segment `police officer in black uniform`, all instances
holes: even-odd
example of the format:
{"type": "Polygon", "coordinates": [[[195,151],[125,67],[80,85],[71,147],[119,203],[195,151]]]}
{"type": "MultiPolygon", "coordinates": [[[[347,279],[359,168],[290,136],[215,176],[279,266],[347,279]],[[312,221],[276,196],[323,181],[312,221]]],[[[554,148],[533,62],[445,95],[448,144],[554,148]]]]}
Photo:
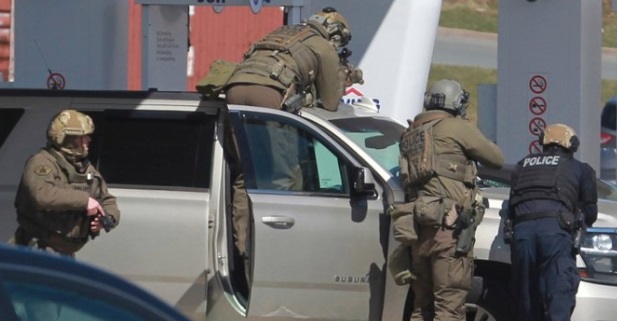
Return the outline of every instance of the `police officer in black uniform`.
{"type": "Polygon", "coordinates": [[[580,278],[577,274],[572,235],[576,229],[592,225],[597,217],[597,200],[596,173],[588,164],[572,158],[579,145],[579,141],[573,129],[563,124],[554,124],[546,128],[540,138],[540,143],[543,147],[542,153],[528,155],[518,163],[512,175],[512,185],[510,193],[509,214],[513,224],[511,245],[512,274],[518,313],[518,320],[543,320],[560,321],[569,320],[575,306],[575,298],[580,278]]]}

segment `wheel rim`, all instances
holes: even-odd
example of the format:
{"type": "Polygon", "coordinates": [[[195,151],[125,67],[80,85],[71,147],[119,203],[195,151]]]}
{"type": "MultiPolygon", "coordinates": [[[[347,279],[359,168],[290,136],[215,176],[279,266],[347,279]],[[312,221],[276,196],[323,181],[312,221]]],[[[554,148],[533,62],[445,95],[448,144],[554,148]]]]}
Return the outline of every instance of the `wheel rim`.
{"type": "Polygon", "coordinates": [[[482,307],[476,304],[470,304],[468,303],[464,306],[466,306],[467,321],[497,321],[497,319],[488,311],[482,307]]]}

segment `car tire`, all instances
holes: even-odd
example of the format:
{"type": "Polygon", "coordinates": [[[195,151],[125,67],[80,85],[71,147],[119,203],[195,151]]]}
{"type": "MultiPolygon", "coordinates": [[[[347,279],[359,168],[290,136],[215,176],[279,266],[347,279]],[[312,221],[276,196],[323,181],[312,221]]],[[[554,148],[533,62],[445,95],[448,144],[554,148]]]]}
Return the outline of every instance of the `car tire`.
{"type": "Polygon", "coordinates": [[[467,314],[466,321],[514,321],[516,317],[514,306],[514,299],[510,293],[509,282],[506,278],[475,276],[472,283],[472,288],[467,298],[466,308],[467,314]]]}

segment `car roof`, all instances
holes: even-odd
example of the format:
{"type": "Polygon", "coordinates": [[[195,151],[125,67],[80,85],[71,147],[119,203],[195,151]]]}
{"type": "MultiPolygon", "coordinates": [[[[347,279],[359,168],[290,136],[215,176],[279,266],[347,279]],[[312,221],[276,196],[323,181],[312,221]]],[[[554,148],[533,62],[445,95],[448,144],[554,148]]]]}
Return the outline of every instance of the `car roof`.
{"type": "Polygon", "coordinates": [[[379,117],[388,118],[388,117],[379,113],[379,109],[372,101],[368,101],[368,98],[364,98],[351,104],[341,103],[335,112],[322,108],[302,108],[300,113],[309,113],[317,116],[327,121],[339,119],[343,119],[363,117],[379,117]]]}
{"type": "Polygon", "coordinates": [[[76,261],[75,259],[23,246],[0,244],[0,280],[2,280],[2,271],[31,271],[35,273],[54,275],[64,279],[68,278],[73,279],[83,279],[87,280],[91,283],[97,283],[121,292],[142,301],[145,305],[155,308],[171,320],[184,321],[190,320],[168,304],[141,288],[113,274],[95,266],[87,263],[76,261]]]}

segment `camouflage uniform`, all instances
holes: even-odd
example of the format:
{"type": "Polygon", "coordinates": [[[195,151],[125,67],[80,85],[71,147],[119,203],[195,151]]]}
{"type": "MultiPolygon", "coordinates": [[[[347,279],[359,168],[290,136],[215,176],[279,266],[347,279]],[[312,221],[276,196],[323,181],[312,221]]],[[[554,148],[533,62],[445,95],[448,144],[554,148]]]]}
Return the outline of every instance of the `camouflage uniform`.
{"type": "Polygon", "coordinates": [[[229,95],[230,88],[240,85],[258,85],[276,89],[279,95],[278,105],[268,102],[261,104],[260,97],[253,95],[246,95],[241,102],[249,101],[249,105],[269,108],[280,109],[285,95],[291,96],[297,92],[299,84],[304,84],[308,92],[317,94],[315,98],[320,100],[323,107],[332,111],[336,110],[344,91],[345,72],[342,67],[337,51],[327,39],[327,35],[322,34],[316,29],[307,25],[281,26],[246,52],[246,58],[236,69],[227,84],[226,94],[228,101],[234,101],[243,95],[235,90],[229,95]],[[269,43],[282,43],[291,48],[297,47],[296,51],[293,56],[291,51],[276,52],[272,49],[266,49],[269,43]],[[266,48],[258,49],[254,47],[262,42],[266,48]]]}
{"type": "MultiPolygon", "coordinates": [[[[471,204],[475,197],[476,189],[474,180],[477,170],[475,166],[476,161],[487,167],[502,167],[504,159],[500,148],[490,141],[474,126],[463,119],[441,110],[429,110],[416,116],[410,127],[403,135],[402,140],[410,133],[410,129],[432,121],[439,120],[433,127],[433,147],[443,169],[463,173],[460,180],[438,174],[420,186],[406,186],[407,199],[414,201],[419,195],[443,197],[453,200],[451,207],[445,208],[446,213],[442,224],[431,226],[416,225],[418,241],[411,246],[412,270],[416,278],[412,283],[415,299],[412,320],[459,320],[465,320],[465,300],[470,287],[473,274],[473,251],[460,255],[455,253],[457,239],[453,232],[458,214],[453,204],[471,204]]],[[[410,156],[402,154],[402,158],[410,156]]]]}
{"type": "MultiPolygon", "coordinates": [[[[332,38],[321,23],[334,25],[343,20],[346,28],[347,23],[336,11],[319,13],[313,17],[325,18],[318,24],[312,22],[312,17],[307,24],[283,26],[277,29],[263,39],[255,43],[245,54],[245,59],[236,68],[225,87],[226,103],[278,109],[282,109],[286,99],[302,92],[308,94],[301,105],[307,107],[319,106],[332,111],[336,110],[343,94],[349,70],[343,66],[337,52],[337,45],[333,45],[332,38]]],[[[298,159],[297,141],[298,133],[294,128],[275,122],[267,122],[268,134],[272,148],[272,174],[271,181],[273,189],[292,190],[302,190],[303,186],[302,174],[298,159]]],[[[235,243],[241,255],[246,256],[247,226],[249,219],[248,197],[245,190],[242,173],[236,172],[233,186],[233,218],[235,243]]],[[[341,45],[346,45],[347,37],[341,45]]]]}
{"type": "Polygon", "coordinates": [[[99,172],[86,160],[66,154],[61,147],[50,144],[31,156],[26,163],[15,199],[15,204],[19,226],[15,234],[13,242],[17,244],[36,247],[68,256],[72,256],[87,243],[88,239],[96,237],[99,233],[90,231],[91,216],[86,213],[90,196],[98,201],[106,214],[112,216],[115,224],[119,224],[120,212],[116,203],[116,198],[108,192],[107,185],[99,172]]]}

